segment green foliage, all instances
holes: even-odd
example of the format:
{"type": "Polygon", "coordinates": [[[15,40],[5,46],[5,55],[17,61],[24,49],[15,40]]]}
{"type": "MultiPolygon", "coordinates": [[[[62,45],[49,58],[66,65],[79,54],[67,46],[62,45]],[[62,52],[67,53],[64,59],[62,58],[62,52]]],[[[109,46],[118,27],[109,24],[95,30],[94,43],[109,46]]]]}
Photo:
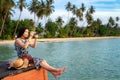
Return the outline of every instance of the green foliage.
{"type": "Polygon", "coordinates": [[[56,23],[51,21],[50,19],[46,24],[45,27],[46,32],[47,30],[47,35],[49,35],[49,37],[55,37],[56,37],[56,33],[58,29],[57,24],[56,23]],[[50,36],[50,35],[51,35],[52,36],[50,36]]]}
{"type": "Polygon", "coordinates": [[[58,36],[59,38],[63,38],[67,37],[67,33],[66,35],[65,32],[64,28],[59,28],[61,29],[57,32],[59,33],[58,36]]]}
{"type": "Polygon", "coordinates": [[[99,35],[102,36],[107,36],[107,27],[103,25],[102,24],[99,28],[99,35]]]}
{"type": "Polygon", "coordinates": [[[50,32],[46,32],[45,38],[52,38],[52,36],[50,32]]]}
{"type": "Polygon", "coordinates": [[[87,37],[93,36],[93,32],[89,29],[91,28],[86,28],[86,30],[84,32],[84,36],[87,37]]]}
{"type": "MultiPolygon", "coordinates": [[[[3,33],[1,37],[1,39],[13,39],[15,36],[12,34],[14,33],[17,22],[16,20],[11,20],[7,21],[4,28],[3,33]]],[[[33,21],[32,20],[24,19],[26,20],[21,20],[17,30],[17,33],[19,29],[23,26],[25,26],[31,30],[32,30],[33,26],[30,25],[33,25],[33,21]]]]}
{"type": "Polygon", "coordinates": [[[44,27],[43,29],[40,22],[37,28],[36,26],[36,33],[40,36],[38,37],[42,37],[40,38],[44,37],[44,27]]]}
{"type": "MultiPolygon", "coordinates": [[[[113,17],[109,17],[108,22],[107,24],[103,24],[102,22],[103,21],[98,18],[95,20],[94,20],[93,16],[95,12],[95,10],[94,6],[92,6],[87,10],[83,2],[80,7],[78,7],[70,2],[68,2],[65,8],[68,12],[68,20],[67,25],[66,23],[64,27],[63,25],[64,21],[60,15],[56,20],[56,21],[49,20],[45,22],[45,27],[42,26],[40,22],[37,26],[36,24],[36,31],[39,36],[39,37],[46,38],[53,38],[60,37],[58,38],[73,37],[83,37],[100,36],[120,36],[120,27],[118,23],[119,19],[119,17],[117,17],[114,19],[113,17]],[[79,21],[80,23],[83,22],[83,24],[85,20],[87,22],[87,26],[85,27],[82,26],[84,25],[79,26],[78,23],[79,21]],[[71,12],[72,13],[74,17],[71,17],[69,20],[69,12],[71,12]]],[[[34,13],[34,22],[32,19],[28,19],[20,20],[17,29],[15,30],[18,20],[11,20],[12,12],[10,11],[14,11],[11,9],[15,9],[12,7],[15,7],[15,1],[13,0],[1,0],[0,7],[1,5],[0,12],[0,32],[0,39],[14,39],[15,36],[13,35],[15,32],[15,35],[22,26],[26,26],[30,31],[34,30],[35,26],[35,17],[38,17],[38,21],[39,23],[39,19],[46,18],[46,21],[49,16],[54,10],[54,4],[53,6],[54,1],[53,0],[49,0],[43,1],[45,0],[38,1],[40,0],[34,0],[31,2],[30,3],[28,8],[25,9],[27,9],[32,13],[34,13]]],[[[25,3],[26,5],[26,1],[23,3],[18,3],[21,4],[20,11],[22,11],[22,6],[25,7],[25,5],[21,5],[25,3]]],[[[21,1],[23,0],[19,0],[21,1]]]]}

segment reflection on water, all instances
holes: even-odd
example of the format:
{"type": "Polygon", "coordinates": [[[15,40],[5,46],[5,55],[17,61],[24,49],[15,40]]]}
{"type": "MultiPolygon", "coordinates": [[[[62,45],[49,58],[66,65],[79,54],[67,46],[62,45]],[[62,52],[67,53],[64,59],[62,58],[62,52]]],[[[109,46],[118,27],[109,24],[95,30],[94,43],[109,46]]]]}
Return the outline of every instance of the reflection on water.
{"type": "MultiPolygon", "coordinates": [[[[106,39],[102,40],[92,40],[86,41],[60,42],[39,42],[37,48],[35,49],[29,48],[30,53],[32,56],[39,57],[45,59],[51,65],[56,67],[60,67],[67,66],[67,70],[63,75],[58,78],[58,80],[120,80],[120,39],[106,39]]],[[[11,45],[7,47],[5,46],[0,46],[0,60],[10,60],[16,57],[16,54],[15,54],[13,45],[11,45]],[[4,51],[2,52],[1,53],[1,48],[4,51]]],[[[49,80],[55,80],[51,74],[49,74],[49,80]]]]}

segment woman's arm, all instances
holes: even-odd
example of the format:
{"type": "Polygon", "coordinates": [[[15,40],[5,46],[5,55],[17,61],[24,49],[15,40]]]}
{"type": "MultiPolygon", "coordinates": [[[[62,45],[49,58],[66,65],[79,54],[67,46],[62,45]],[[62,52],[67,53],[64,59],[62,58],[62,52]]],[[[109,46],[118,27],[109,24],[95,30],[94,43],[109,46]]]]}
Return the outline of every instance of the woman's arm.
{"type": "Polygon", "coordinates": [[[30,44],[31,47],[34,48],[37,46],[37,41],[38,35],[34,35],[35,38],[33,44],[30,44]]]}
{"type": "Polygon", "coordinates": [[[30,45],[30,41],[28,39],[27,42],[24,44],[21,39],[18,38],[15,42],[15,44],[16,44],[26,49],[28,49],[26,48],[30,45]]]}
{"type": "Polygon", "coordinates": [[[31,31],[30,37],[29,37],[27,41],[26,39],[26,44],[25,42],[24,44],[20,38],[16,39],[15,44],[16,44],[26,49],[27,49],[28,45],[29,46],[34,33],[32,32],[31,31]]]}

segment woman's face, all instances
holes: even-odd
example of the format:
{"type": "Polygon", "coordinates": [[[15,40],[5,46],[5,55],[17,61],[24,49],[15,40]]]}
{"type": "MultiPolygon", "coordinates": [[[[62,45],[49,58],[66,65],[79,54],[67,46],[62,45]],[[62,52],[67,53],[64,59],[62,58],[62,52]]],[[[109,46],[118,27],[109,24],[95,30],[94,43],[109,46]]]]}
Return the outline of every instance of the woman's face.
{"type": "Polygon", "coordinates": [[[23,35],[24,38],[27,38],[29,34],[29,30],[27,29],[26,29],[23,35]]]}

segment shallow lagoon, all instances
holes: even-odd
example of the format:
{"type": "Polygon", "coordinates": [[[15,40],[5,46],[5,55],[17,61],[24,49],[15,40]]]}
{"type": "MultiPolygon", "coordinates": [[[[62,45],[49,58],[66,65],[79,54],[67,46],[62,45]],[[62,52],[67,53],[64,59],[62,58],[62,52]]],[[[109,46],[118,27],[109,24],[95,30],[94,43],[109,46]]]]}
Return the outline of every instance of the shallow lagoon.
{"type": "MultiPolygon", "coordinates": [[[[61,42],[39,42],[37,48],[34,49],[30,48],[29,49],[31,55],[35,57],[39,57],[44,59],[51,65],[55,67],[58,67],[67,66],[67,70],[63,75],[58,78],[58,80],[120,80],[120,43],[120,39],[104,39],[100,40],[93,40],[79,41],[61,42]]],[[[15,53],[13,44],[5,46],[1,45],[0,48],[0,60],[12,60],[16,58],[16,51],[15,53]]],[[[49,80],[55,80],[51,74],[49,72],[49,80]]]]}

